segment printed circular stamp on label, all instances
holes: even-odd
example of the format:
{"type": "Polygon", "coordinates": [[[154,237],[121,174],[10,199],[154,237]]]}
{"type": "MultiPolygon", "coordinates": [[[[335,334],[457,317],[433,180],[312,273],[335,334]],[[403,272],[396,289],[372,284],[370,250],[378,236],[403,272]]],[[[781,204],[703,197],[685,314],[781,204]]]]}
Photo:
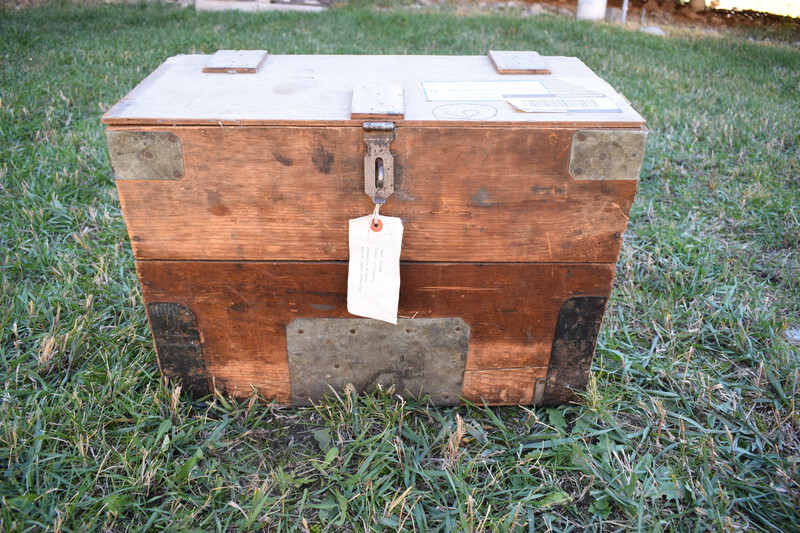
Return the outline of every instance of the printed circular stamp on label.
{"type": "Polygon", "coordinates": [[[497,115],[497,110],[494,106],[483,104],[456,103],[458,104],[449,104],[441,105],[433,109],[433,115],[437,118],[445,120],[487,120],[497,115]]]}

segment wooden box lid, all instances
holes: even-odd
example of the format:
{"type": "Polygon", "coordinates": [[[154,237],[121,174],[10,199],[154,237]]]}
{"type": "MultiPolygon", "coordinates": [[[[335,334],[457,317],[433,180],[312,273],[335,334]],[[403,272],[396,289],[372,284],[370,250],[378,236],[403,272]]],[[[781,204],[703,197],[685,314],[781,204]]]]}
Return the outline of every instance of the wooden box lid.
{"type": "Polygon", "coordinates": [[[370,94],[369,88],[386,86],[397,102],[393,87],[402,88],[402,105],[388,105],[387,118],[400,126],[436,126],[479,123],[496,126],[642,127],[645,121],[626,100],[578,59],[570,57],[540,57],[551,74],[518,74],[520,57],[492,51],[493,56],[268,55],[263,52],[233,56],[183,55],[170,58],[104,115],[103,122],[112,125],[284,125],[327,126],[359,125],[369,116],[357,113],[354,100],[370,94]],[[618,111],[568,112],[523,112],[506,101],[507,91],[517,89],[524,94],[582,96],[605,95],[618,111]],[[487,93],[476,95],[474,82],[483,83],[487,93]],[[248,63],[239,68],[227,62],[237,57],[248,63]],[[512,67],[504,68],[498,61],[511,61],[512,67]],[[431,82],[450,82],[434,87],[431,82]]]}

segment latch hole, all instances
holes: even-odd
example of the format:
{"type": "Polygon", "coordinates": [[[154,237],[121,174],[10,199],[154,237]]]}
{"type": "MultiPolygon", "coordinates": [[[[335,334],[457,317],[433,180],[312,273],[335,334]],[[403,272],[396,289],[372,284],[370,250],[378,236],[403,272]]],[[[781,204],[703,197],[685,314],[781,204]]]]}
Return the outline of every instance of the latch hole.
{"type": "Polygon", "coordinates": [[[382,158],[375,158],[375,185],[377,189],[382,189],[384,186],[384,162],[382,158]]]}

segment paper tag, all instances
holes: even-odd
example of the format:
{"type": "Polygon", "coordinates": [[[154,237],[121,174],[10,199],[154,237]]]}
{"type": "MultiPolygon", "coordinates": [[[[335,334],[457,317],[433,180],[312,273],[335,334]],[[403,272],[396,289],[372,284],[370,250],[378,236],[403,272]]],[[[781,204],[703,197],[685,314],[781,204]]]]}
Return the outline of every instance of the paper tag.
{"type": "Polygon", "coordinates": [[[447,82],[423,81],[422,85],[428,101],[503,101],[506,94],[540,95],[550,93],[540,81],[515,81],[447,82]]]}
{"type": "Polygon", "coordinates": [[[403,229],[401,218],[377,216],[378,228],[373,227],[373,214],[349,220],[349,256],[347,308],[350,314],[397,324],[400,281],[400,270],[399,266],[403,229]]]}
{"type": "Polygon", "coordinates": [[[528,96],[524,98],[515,98],[510,96],[506,98],[507,102],[521,111],[532,113],[589,113],[612,112],[622,112],[609,97],[584,95],[577,96],[569,95],[554,95],[528,96]]]}

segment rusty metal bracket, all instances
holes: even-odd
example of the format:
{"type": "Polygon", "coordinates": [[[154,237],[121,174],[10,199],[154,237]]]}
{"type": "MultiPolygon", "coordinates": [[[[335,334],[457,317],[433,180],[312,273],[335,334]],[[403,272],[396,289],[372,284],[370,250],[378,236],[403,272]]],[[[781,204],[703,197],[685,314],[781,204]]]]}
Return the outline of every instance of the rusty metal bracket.
{"type": "Polygon", "coordinates": [[[587,385],[596,343],[606,306],[607,298],[598,296],[580,296],[567,299],[560,309],[550,357],[548,374],[544,382],[538,382],[534,394],[534,404],[546,406],[558,405],[578,401],[575,390],[584,390],[587,385]]]}
{"type": "Polygon", "coordinates": [[[160,369],[164,377],[171,382],[180,382],[191,396],[200,397],[209,394],[211,390],[202,352],[201,339],[195,315],[190,309],[178,303],[167,302],[147,303],[147,312],[151,329],[155,342],[160,369]]]}
{"type": "Polygon", "coordinates": [[[623,130],[580,130],[573,135],[569,168],[569,173],[572,178],[578,180],[638,180],[641,168],[647,134],[647,130],[623,130]]]}
{"type": "Polygon", "coordinates": [[[295,320],[286,327],[289,368],[293,405],[308,405],[335,391],[341,392],[347,384],[352,384],[358,392],[375,390],[379,386],[386,389],[394,385],[396,393],[408,397],[419,397],[428,395],[433,403],[439,405],[459,405],[469,341],[470,327],[461,318],[439,318],[399,319],[397,326],[376,320],[364,319],[307,318],[295,320]]]}
{"type": "Polygon", "coordinates": [[[114,177],[118,180],[179,180],[184,177],[184,167],[182,147],[180,137],[170,132],[106,131],[111,164],[114,171],[114,177]]]}
{"type": "Polygon", "coordinates": [[[364,159],[364,192],[377,204],[383,204],[394,191],[394,161],[389,147],[395,136],[395,128],[392,122],[365,122],[363,126],[365,142],[367,146],[367,152],[364,159]]]}

